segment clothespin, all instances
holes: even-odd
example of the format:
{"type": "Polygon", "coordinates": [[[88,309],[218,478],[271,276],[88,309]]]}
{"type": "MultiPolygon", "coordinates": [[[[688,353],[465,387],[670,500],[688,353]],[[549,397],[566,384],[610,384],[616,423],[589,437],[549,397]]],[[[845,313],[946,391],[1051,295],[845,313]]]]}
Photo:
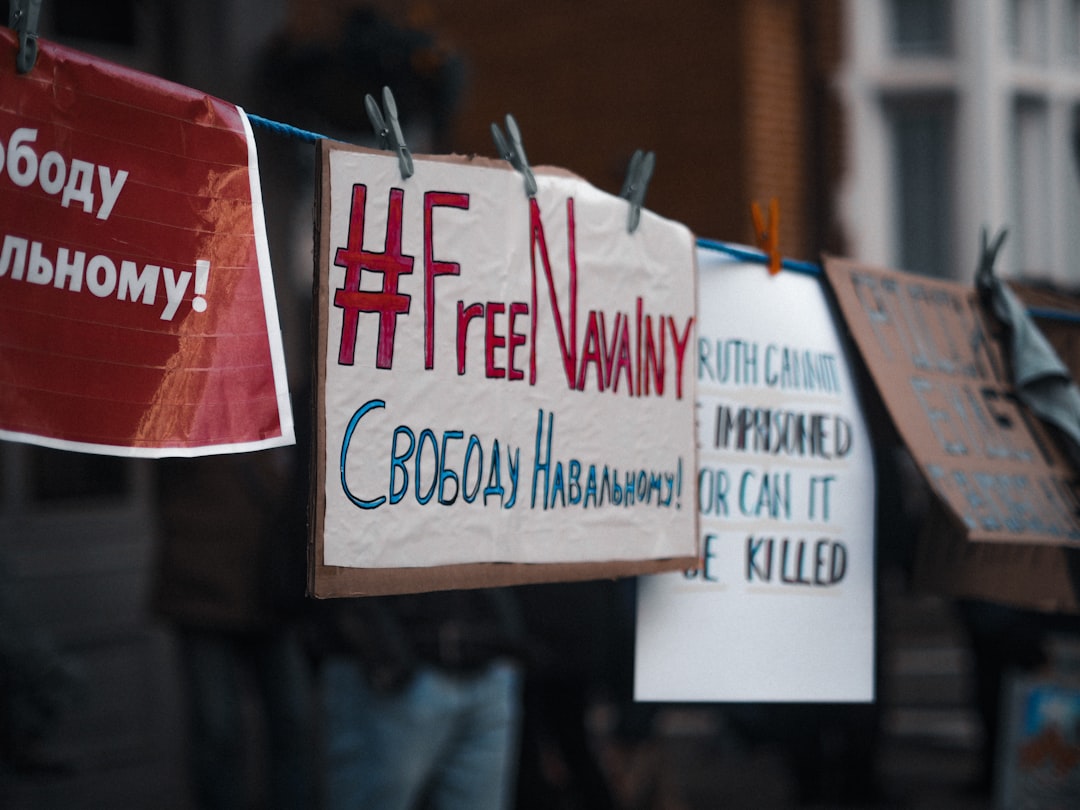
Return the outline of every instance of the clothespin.
{"type": "Polygon", "coordinates": [[[769,221],[765,223],[760,207],[756,201],[751,203],[751,211],[757,247],[767,256],[770,275],[775,275],[780,272],[782,265],[782,259],[779,249],[779,203],[777,198],[771,198],[769,205],[769,221]]]}
{"type": "Polygon", "coordinates": [[[1001,229],[991,244],[988,238],[988,231],[984,225],[981,231],[981,252],[976,274],[977,278],[989,281],[993,274],[993,269],[997,255],[1000,250],[1007,235],[1007,229],[1001,229]]]}
{"type": "Polygon", "coordinates": [[[508,142],[496,122],[491,124],[491,131],[499,156],[507,161],[523,175],[527,197],[534,197],[537,191],[537,186],[535,178],[529,164],[522,144],[520,131],[516,122],[511,114],[506,114],[506,120],[507,132],[510,138],[508,142]]]}
{"type": "Polygon", "coordinates": [[[9,26],[17,33],[19,44],[19,50],[16,57],[16,69],[19,74],[29,73],[36,61],[38,50],[38,30],[42,0],[9,0],[9,26]]]}
{"type": "MultiPolygon", "coordinates": [[[[991,243],[989,239],[987,227],[983,226],[981,230],[981,251],[975,275],[975,285],[981,303],[989,312],[995,312],[995,288],[1001,283],[994,277],[994,267],[997,255],[1003,244],[1007,234],[1007,229],[1001,229],[991,243]]],[[[999,322],[995,320],[995,325],[1000,326],[999,322]]]]}
{"type": "Polygon", "coordinates": [[[628,200],[630,204],[627,229],[629,233],[634,233],[639,223],[641,210],[645,194],[655,166],[655,155],[653,151],[645,152],[638,148],[631,158],[624,184],[619,196],[628,200]]]}
{"type": "Polygon", "coordinates": [[[404,139],[398,118],[397,106],[390,88],[383,86],[383,101],[386,113],[385,118],[376,100],[368,93],[365,98],[365,107],[380,149],[397,152],[402,179],[408,179],[414,172],[413,159],[404,139]]]}

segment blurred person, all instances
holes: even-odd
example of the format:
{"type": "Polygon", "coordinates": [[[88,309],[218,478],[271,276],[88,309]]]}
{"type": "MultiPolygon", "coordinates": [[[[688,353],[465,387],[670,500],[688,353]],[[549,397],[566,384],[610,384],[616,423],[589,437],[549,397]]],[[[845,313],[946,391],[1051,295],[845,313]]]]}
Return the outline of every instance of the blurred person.
{"type": "Polygon", "coordinates": [[[65,716],[82,696],[86,686],[84,673],[78,663],[63,651],[52,637],[36,628],[13,596],[15,580],[5,559],[0,554],[0,799],[9,776],[65,771],[75,764],[58,757],[48,747],[55,738],[65,716]]]}
{"type": "Polygon", "coordinates": [[[627,601],[621,592],[626,583],[608,580],[530,585],[517,588],[530,644],[529,664],[526,670],[521,750],[515,810],[554,810],[558,808],[581,808],[585,810],[613,810],[619,805],[600,760],[598,748],[589,726],[589,712],[602,701],[629,701],[630,685],[624,673],[632,671],[632,617],[622,618],[620,608],[627,601]],[[619,632],[625,624],[630,632],[619,632]]]}
{"type": "Polygon", "coordinates": [[[306,491],[293,486],[286,462],[292,453],[287,449],[247,454],[164,460],[159,467],[161,535],[152,607],[173,629],[186,706],[189,775],[195,803],[198,808],[311,808],[313,795],[313,700],[309,667],[300,644],[297,621],[304,605],[306,491]]]}
{"type": "Polygon", "coordinates": [[[311,624],[310,645],[317,659],[321,700],[323,802],[326,810],[506,810],[510,805],[515,776],[521,705],[522,629],[513,593],[505,589],[478,589],[391,596],[329,600],[321,605],[323,615],[311,624]]]}

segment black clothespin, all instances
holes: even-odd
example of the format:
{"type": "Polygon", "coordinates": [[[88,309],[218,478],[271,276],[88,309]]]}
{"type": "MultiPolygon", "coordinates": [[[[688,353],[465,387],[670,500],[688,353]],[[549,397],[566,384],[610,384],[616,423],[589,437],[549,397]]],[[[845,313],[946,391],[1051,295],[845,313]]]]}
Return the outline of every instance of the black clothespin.
{"type": "Polygon", "coordinates": [[[998,254],[1008,233],[1007,229],[1001,229],[992,242],[989,240],[987,227],[983,226],[981,230],[981,252],[976,274],[977,278],[989,280],[993,275],[993,268],[998,254]]]}
{"type": "Polygon", "coordinates": [[[27,74],[35,66],[38,50],[38,30],[42,0],[9,0],[9,26],[17,33],[19,44],[19,50],[16,57],[16,69],[19,74],[27,74]]]}
{"type": "Polygon", "coordinates": [[[990,241],[987,227],[983,226],[981,230],[981,250],[975,276],[975,284],[981,303],[991,311],[994,311],[993,294],[996,284],[1000,283],[994,274],[994,267],[997,256],[1007,236],[1007,229],[1001,229],[994,239],[990,241]]]}
{"type": "Polygon", "coordinates": [[[507,141],[497,123],[491,123],[491,131],[499,156],[506,160],[523,175],[527,197],[534,197],[538,189],[535,178],[530,167],[522,144],[520,131],[516,122],[511,114],[506,114],[507,131],[511,140],[507,141]]]}
{"type": "Polygon", "coordinates": [[[365,98],[365,106],[369,119],[374,130],[379,148],[397,153],[402,179],[408,179],[414,172],[414,168],[412,156],[405,142],[398,118],[396,103],[389,87],[383,87],[383,103],[386,111],[385,118],[376,100],[368,93],[365,98]]]}
{"type": "Polygon", "coordinates": [[[651,151],[645,152],[639,148],[634,153],[631,159],[623,186],[619,196],[629,201],[630,206],[627,229],[630,234],[636,230],[640,220],[640,214],[645,194],[655,166],[655,153],[651,151]]]}

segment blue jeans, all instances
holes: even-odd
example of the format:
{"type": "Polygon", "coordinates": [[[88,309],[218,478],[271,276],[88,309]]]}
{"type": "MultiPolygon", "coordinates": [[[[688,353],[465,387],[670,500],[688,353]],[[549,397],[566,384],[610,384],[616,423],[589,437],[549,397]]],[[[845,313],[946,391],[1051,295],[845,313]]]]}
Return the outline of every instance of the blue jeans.
{"type": "Polygon", "coordinates": [[[371,689],[357,660],[333,656],[323,662],[321,683],[325,740],[324,807],[328,810],[411,810],[425,800],[432,810],[503,810],[509,806],[514,782],[521,708],[521,675],[516,665],[496,661],[477,673],[455,674],[423,665],[401,690],[386,693],[371,689]]]}

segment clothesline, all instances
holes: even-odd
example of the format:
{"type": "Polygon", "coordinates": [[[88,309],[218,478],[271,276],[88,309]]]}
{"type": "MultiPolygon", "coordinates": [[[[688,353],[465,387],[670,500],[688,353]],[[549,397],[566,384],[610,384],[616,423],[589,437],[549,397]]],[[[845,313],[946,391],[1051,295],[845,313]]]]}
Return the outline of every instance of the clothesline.
{"type": "MultiPolygon", "coordinates": [[[[251,124],[283,136],[309,143],[314,143],[328,138],[324,135],[253,114],[246,113],[251,124]]],[[[725,253],[737,259],[750,262],[767,263],[769,258],[760,251],[715,240],[698,237],[696,242],[699,247],[725,253]]],[[[1080,314],[1042,307],[1031,307],[1027,311],[1032,317],[1080,324],[1080,314]]],[[[811,275],[819,276],[822,271],[821,266],[817,263],[784,258],[781,266],[786,269],[811,275]]]]}

